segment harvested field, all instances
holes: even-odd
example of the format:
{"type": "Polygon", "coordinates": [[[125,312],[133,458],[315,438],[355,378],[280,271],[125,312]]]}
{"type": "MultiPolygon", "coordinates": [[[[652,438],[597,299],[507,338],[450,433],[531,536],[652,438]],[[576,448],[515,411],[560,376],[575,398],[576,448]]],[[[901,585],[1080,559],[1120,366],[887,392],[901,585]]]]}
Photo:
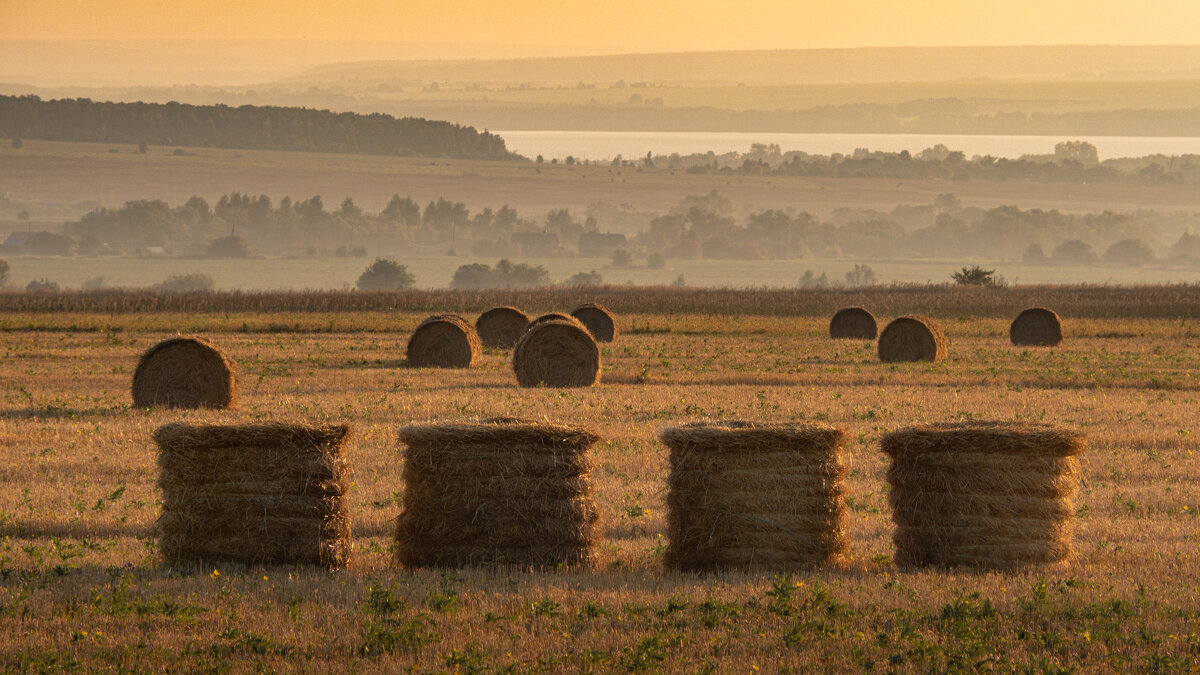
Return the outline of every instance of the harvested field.
{"type": "MultiPolygon", "coordinates": [[[[600,346],[605,385],[579,389],[519,388],[507,353],[487,351],[471,369],[406,369],[397,353],[430,309],[361,313],[20,314],[8,316],[0,380],[0,474],[10,488],[0,493],[0,660],[11,671],[105,671],[135,660],[143,670],[390,671],[407,670],[605,670],[702,669],[710,661],[718,671],[804,669],[944,671],[987,658],[996,670],[1184,671],[1197,666],[1194,545],[1200,538],[1200,421],[1200,332],[1191,319],[1096,318],[1038,299],[1071,317],[1070,339],[1055,349],[1014,349],[1007,337],[1012,316],[1035,302],[999,294],[975,314],[954,307],[936,315],[955,345],[943,361],[884,364],[870,343],[828,339],[828,316],[850,298],[808,315],[623,312],[620,341],[600,346]],[[591,449],[591,495],[598,513],[594,562],[588,570],[529,570],[505,567],[396,570],[392,545],[406,490],[396,433],[402,425],[508,416],[587,426],[601,438],[591,449]],[[167,423],[241,425],[294,417],[355,428],[342,450],[353,468],[345,498],[352,517],[352,563],[343,571],[222,563],[171,570],[163,564],[154,528],[161,509],[153,431],[167,423]],[[972,419],[1047,424],[1086,435],[1073,505],[1075,555],[1061,567],[981,573],[970,569],[902,569],[897,564],[883,434],[914,425],[972,419]],[[666,569],[668,448],[657,439],[662,430],[700,419],[817,423],[846,428],[843,507],[846,551],[841,565],[781,571],[682,573],[666,569]],[[128,397],[135,354],[181,330],[202,330],[238,360],[241,384],[236,410],[134,410],[128,397]]],[[[1055,498],[1061,482],[1026,476],[1014,482],[1030,503],[1055,498]]],[[[986,462],[975,471],[938,474],[945,485],[982,490],[986,462]]],[[[1027,517],[1000,499],[988,508],[1008,508],[1015,527],[1027,517]]],[[[574,305],[510,301],[534,311],[574,305]]],[[[737,473],[722,478],[719,491],[746,483],[737,473]]],[[[782,508],[796,500],[763,499],[763,508],[782,508]]],[[[756,478],[766,487],[788,480],[782,475],[756,478]]],[[[1052,470],[1054,458],[1027,461],[1052,470]]],[[[887,317],[900,313],[863,301],[887,317]]]]}

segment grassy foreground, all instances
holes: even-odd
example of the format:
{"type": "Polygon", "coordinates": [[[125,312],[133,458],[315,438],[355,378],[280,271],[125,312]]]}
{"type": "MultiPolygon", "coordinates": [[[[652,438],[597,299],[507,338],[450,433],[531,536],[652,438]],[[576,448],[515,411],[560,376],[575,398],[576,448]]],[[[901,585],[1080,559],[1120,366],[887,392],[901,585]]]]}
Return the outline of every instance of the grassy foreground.
{"type": "Polygon", "coordinates": [[[0,663],[7,672],[399,672],[752,672],[872,669],[883,671],[1178,671],[1200,665],[1200,588],[1195,542],[1200,535],[1196,407],[1200,394],[1200,338],[1179,319],[1092,319],[1070,322],[1063,347],[1036,350],[1011,347],[1005,318],[946,318],[951,358],[940,364],[880,365],[871,344],[829,341],[822,318],[646,314],[622,318],[619,341],[604,348],[604,385],[585,390],[519,390],[503,352],[488,352],[480,369],[447,372],[404,368],[404,339],[425,312],[400,312],[345,320],[346,330],[324,332],[324,314],[267,314],[257,321],[299,327],[285,332],[243,331],[208,314],[202,326],[239,363],[242,401],[228,413],[130,410],[129,381],[139,353],[197,317],[170,314],[111,330],[73,330],[61,324],[5,331],[0,372],[0,595],[0,663]],[[403,572],[390,566],[389,544],[402,490],[396,428],[412,421],[498,415],[530,416],[583,423],[601,432],[594,483],[603,539],[596,569],[541,572],[509,569],[403,572]],[[270,419],[305,419],[349,423],[355,550],[351,569],[332,574],[301,568],[224,565],[168,570],[158,560],[152,526],[159,510],[152,431],[166,421],[245,422],[270,419]],[[914,423],[969,418],[1038,421],[1080,429],[1089,441],[1077,503],[1076,560],[1064,568],[997,574],[894,570],[880,434],[914,423]],[[781,574],[682,575],[662,570],[666,450],[655,438],[663,427],[698,418],[830,421],[850,430],[848,496],[851,557],[840,567],[781,574]]]}

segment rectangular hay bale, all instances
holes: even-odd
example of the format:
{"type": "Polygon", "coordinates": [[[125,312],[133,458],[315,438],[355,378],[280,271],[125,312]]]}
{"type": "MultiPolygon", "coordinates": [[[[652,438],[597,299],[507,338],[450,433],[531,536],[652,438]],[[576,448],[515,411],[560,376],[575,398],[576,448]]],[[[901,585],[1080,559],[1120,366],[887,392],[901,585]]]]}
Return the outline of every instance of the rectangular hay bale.
{"type": "Polygon", "coordinates": [[[347,496],[347,466],[341,449],[350,427],[281,424],[235,425],[190,425],[175,423],[158,428],[152,435],[159,448],[160,488],[163,493],[163,512],[158,522],[161,555],[169,565],[219,561],[252,564],[309,564],[337,570],[348,565],[351,551],[350,521],[347,496]]]}

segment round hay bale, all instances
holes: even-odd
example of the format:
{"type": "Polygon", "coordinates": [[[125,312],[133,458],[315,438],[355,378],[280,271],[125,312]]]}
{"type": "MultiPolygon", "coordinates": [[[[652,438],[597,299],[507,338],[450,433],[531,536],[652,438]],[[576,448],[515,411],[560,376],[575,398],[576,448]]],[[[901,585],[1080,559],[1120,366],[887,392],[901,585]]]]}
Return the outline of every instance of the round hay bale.
{"type": "Polygon", "coordinates": [[[158,523],[160,553],[168,564],[227,561],[251,564],[312,564],[335,570],[348,565],[351,549],[347,464],[341,447],[350,430],[347,426],[316,426],[274,423],[236,426],[174,424],[163,425],[152,434],[160,450],[158,486],[163,493],[163,511],[158,523]]]}
{"type": "Polygon", "coordinates": [[[585,330],[587,329],[580,321],[571,315],[555,312],[551,312],[537,317],[530,321],[525,330],[526,333],[535,326],[552,321],[557,321],[569,323],[577,325],[585,330]]]}
{"type": "Polygon", "coordinates": [[[895,319],[888,324],[880,335],[878,342],[878,354],[881,362],[939,361],[947,355],[946,339],[940,328],[931,320],[925,317],[914,315],[909,315],[895,319]]]}
{"type": "Polygon", "coordinates": [[[517,342],[525,331],[530,322],[529,316],[519,309],[511,306],[500,306],[489,310],[480,315],[475,322],[475,328],[483,345],[489,347],[508,349],[514,347],[517,342]]]}
{"type": "Polygon", "coordinates": [[[142,354],[136,367],[132,382],[132,395],[134,407],[141,408],[160,406],[170,408],[203,408],[224,409],[233,405],[237,397],[236,366],[216,345],[199,337],[181,337],[161,341],[142,354]]]}
{"type": "Polygon", "coordinates": [[[670,449],[670,473],[668,479],[668,545],[663,559],[666,567],[683,570],[709,570],[733,568],[762,568],[783,570],[835,562],[848,548],[844,528],[844,467],[841,456],[846,434],[842,428],[817,424],[773,424],[727,421],[695,423],[664,430],[659,437],[670,449]]]}
{"type": "Polygon", "coordinates": [[[830,322],[829,331],[830,337],[834,339],[855,339],[872,340],[877,337],[878,331],[876,319],[869,311],[861,307],[846,307],[835,313],[830,322]]]}
{"type": "Polygon", "coordinates": [[[614,315],[607,307],[594,303],[585,303],[573,310],[570,314],[582,323],[597,342],[612,342],[618,334],[614,315]]]}
{"type": "Polygon", "coordinates": [[[1052,310],[1041,307],[1033,307],[1024,310],[1016,317],[1010,325],[1010,339],[1013,345],[1032,346],[1055,346],[1060,344],[1063,338],[1062,327],[1060,317],[1052,310]]]}
{"type": "Polygon", "coordinates": [[[472,325],[460,316],[453,314],[444,314],[427,317],[414,331],[407,344],[407,361],[411,367],[467,368],[477,364],[482,355],[482,344],[478,334],[472,325]]]}
{"type": "Polygon", "coordinates": [[[989,569],[1006,569],[1025,565],[1063,562],[1071,556],[1071,524],[1075,509],[1073,499],[1080,467],[1076,456],[1085,449],[1081,434],[1042,425],[997,422],[971,422],[927,425],[892,432],[882,437],[881,448],[893,460],[886,475],[890,486],[888,494],[894,524],[895,563],[901,567],[964,565],[989,569]]]}
{"type": "Polygon", "coordinates": [[[521,387],[585,387],[594,385],[600,380],[601,362],[599,348],[589,332],[577,321],[572,318],[571,322],[561,321],[550,321],[531,327],[518,343],[513,354],[513,370],[521,387]]]}
{"type": "Polygon", "coordinates": [[[593,561],[599,537],[597,531],[598,511],[591,497],[591,461],[587,451],[600,438],[588,429],[544,422],[499,418],[467,423],[414,425],[400,429],[399,440],[405,444],[403,474],[405,489],[396,531],[396,562],[403,567],[458,567],[472,565],[510,565],[528,567],[588,566],[593,561]]]}

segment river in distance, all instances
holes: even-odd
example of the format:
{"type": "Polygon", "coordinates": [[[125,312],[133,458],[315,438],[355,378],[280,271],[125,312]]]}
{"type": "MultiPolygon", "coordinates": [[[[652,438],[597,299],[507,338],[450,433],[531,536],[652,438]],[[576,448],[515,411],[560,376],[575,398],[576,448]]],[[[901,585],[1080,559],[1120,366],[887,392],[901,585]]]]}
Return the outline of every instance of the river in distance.
{"type": "Polygon", "coordinates": [[[603,131],[536,131],[496,131],[506,142],[508,149],[529,158],[542,155],[547,161],[571,156],[578,160],[610,160],[618,155],[629,161],[647,156],[647,151],[657,155],[707,153],[748,152],[754,143],[778,144],[783,152],[798,151],[819,155],[850,154],[857,148],[890,152],[908,151],[913,154],[939,144],[964,153],[968,157],[990,155],[994,157],[1015,159],[1025,155],[1052,155],[1056,143],[1065,140],[1089,142],[1096,147],[1101,160],[1123,157],[1140,157],[1158,154],[1169,155],[1200,154],[1200,137],[1161,137],[982,135],[715,132],[603,131]]]}

